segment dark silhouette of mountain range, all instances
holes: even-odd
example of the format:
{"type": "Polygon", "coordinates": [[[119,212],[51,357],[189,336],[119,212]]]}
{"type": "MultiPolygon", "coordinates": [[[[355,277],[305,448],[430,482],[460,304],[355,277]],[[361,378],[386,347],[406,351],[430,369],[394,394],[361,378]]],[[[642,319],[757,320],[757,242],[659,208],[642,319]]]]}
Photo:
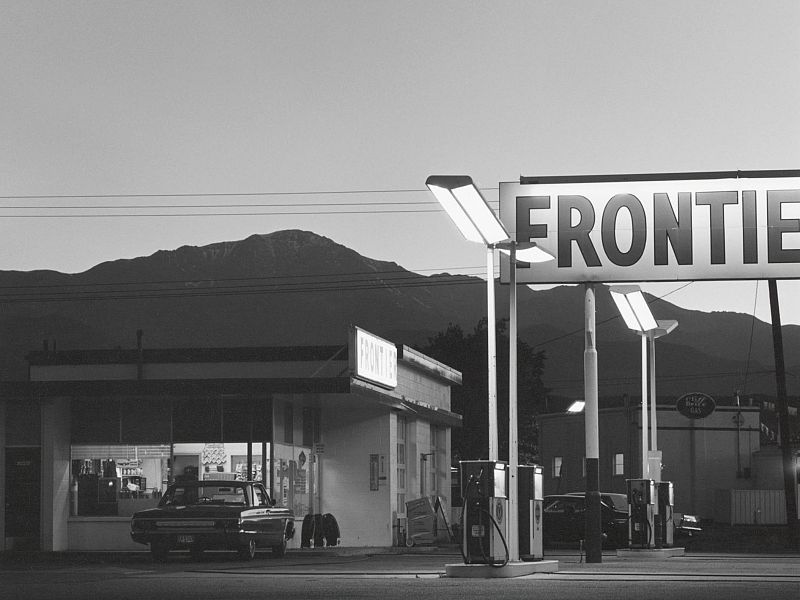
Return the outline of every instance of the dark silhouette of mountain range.
{"type": "MultiPolygon", "coordinates": [[[[102,263],[84,273],[66,274],[53,271],[0,272],[0,298],[4,299],[0,322],[0,378],[7,381],[27,379],[26,353],[41,348],[44,341],[61,349],[135,347],[137,330],[143,330],[145,347],[153,348],[318,345],[345,343],[349,324],[355,324],[400,344],[421,345],[451,322],[471,331],[486,314],[486,288],[483,279],[443,273],[426,277],[406,270],[395,263],[370,259],[311,231],[287,230],[230,242],[158,252],[150,256],[102,263]]],[[[729,396],[739,389],[745,394],[775,394],[771,327],[746,315],[726,312],[706,313],[684,309],[648,296],[657,319],[678,319],[679,329],[657,343],[658,394],[675,395],[696,391],[729,396]]],[[[563,286],[542,292],[521,286],[518,293],[520,338],[547,354],[544,382],[557,395],[580,397],[583,387],[583,286],[563,286]]],[[[601,396],[640,395],[640,340],[621,323],[606,287],[597,286],[598,358],[601,396]]],[[[800,326],[783,326],[789,393],[797,394],[800,326]]],[[[498,319],[507,317],[507,286],[497,285],[498,319]]]]}

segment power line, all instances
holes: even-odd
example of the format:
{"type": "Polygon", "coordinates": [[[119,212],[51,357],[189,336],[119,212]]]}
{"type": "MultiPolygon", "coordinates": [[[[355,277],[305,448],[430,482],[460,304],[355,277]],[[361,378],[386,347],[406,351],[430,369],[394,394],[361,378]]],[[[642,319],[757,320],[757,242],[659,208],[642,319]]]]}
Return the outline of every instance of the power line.
{"type": "Polygon", "coordinates": [[[156,193],[125,194],[121,193],[101,194],[63,194],[41,195],[18,195],[0,196],[0,200],[11,199],[78,199],[82,198],[91,199],[122,198],[156,198],[161,197],[165,198],[202,197],[264,197],[287,196],[348,195],[380,194],[397,193],[411,193],[428,192],[427,189],[418,188],[414,189],[377,189],[355,190],[328,190],[269,192],[264,191],[248,192],[240,192],[156,193]]]}
{"type": "MultiPolygon", "coordinates": [[[[17,199],[21,200],[30,199],[99,199],[122,198],[171,198],[214,197],[269,197],[292,196],[317,196],[383,194],[428,193],[428,188],[391,188],[383,189],[341,190],[285,191],[281,192],[269,191],[241,192],[204,192],[192,193],[188,192],[176,193],[150,193],[128,194],[119,193],[101,194],[62,194],[40,195],[10,195],[0,196],[0,200],[17,199]]],[[[498,187],[485,187],[480,190],[498,190],[498,187]]]]}
{"type": "Polygon", "coordinates": [[[271,203],[267,204],[261,203],[233,204],[170,204],[166,205],[152,204],[101,205],[33,206],[29,205],[19,206],[14,205],[8,206],[0,206],[0,210],[35,209],[59,210],[72,209],[76,210],[93,209],[145,209],[160,208],[164,209],[183,208],[240,208],[269,207],[273,208],[284,207],[307,207],[324,206],[328,207],[339,206],[394,206],[427,205],[438,205],[436,201],[408,201],[406,202],[324,202],[302,203],[271,203]]]}
{"type": "MultiPolygon", "coordinates": [[[[191,298],[219,296],[323,292],[344,292],[377,290],[389,287],[414,288],[419,287],[440,287],[446,285],[463,285],[484,284],[483,279],[465,274],[463,279],[436,280],[433,276],[418,275],[408,272],[394,272],[402,276],[381,278],[375,281],[374,277],[311,282],[278,281],[258,286],[249,284],[194,288],[185,287],[147,290],[149,289],[74,290],[37,295],[35,291],[0,294],[0,302],[11,303],[38,302],[60,302],[145,299],[174,298],[191,298]]],[[[2,288],[28,290],[36,286],[16,286],[12,288],[2,288]]],[[[109,284],[112,285],[143,285],[135,282],[128,284],[109,284]]],[[[184,284],[193,283],[185,280],[184,284]]],[[[91,287],[92,283],[84,286],[91,287]]]]}
{"type": "Polygon", "coordinates": [[[286,212],[277,211],[273,212],[266,211],[260,212],[218,212],[196,213],[141,213],[119,214],[108,213],[94,214],[22,214],[2,215],[0,218],[144,218],[181,217],[211,217],[234,216],[291,216],[338,215],[369,214],[374,215],[412,213],[418,214],[443,212],[442,209],[425,210],[421,209],[403,210],[394,210],[390,209],[377,211],[361,210],[286,212]]]}
{"type": "MultiPolygon", "coordinates": [[[[461,267],[447,267],[406,270],[402,269],[357,271],[346,273],[320,273],[260,276],[256,277],[224,277],[220,278],[155,280],[147,281],[72,283],[68,282],[49,284],[43,284],[0,286],[0,293],[4,290],[35,288],[39,289],[69,287],[91,287],[110,286],[180,284],[212,283],[219,282],[250,281],[278,280],[289,279],[305,279],[315,277],[333,277],[367,275],[402,274],[408,274],[413,276],[421,272],[432,272],[436,274],[450,274],[449,271],[474,270],[481,274],[484,267],[480,266],[463,266],[461,267]]],[[[455,276],[463,275],[470,276],[469,274],[456,274],[455,276]]]]}

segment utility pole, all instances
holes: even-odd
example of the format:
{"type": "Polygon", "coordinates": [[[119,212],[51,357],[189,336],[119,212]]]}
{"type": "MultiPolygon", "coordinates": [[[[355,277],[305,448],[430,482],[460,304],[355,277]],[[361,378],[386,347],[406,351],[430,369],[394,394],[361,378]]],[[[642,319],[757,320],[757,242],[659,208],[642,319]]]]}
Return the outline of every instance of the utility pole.
{"type": "Polygon", "coordinates": [[[777,399],[776,406],[778,418],[784,482],[787,523],[791,544],[796,548],[800,547],[800,526],[797,516],[796,484],[794,474],[794,459],[791,447],[791,438],[789,429],[788,406],[782,334],[781,322],[776,279],[768,279],[771,315],[777,392],[777,399]]]}
{"type": "Polygon", "coordinates": [[[586,563],[602,563],[602,538],[601,497],[599,485],[599,427],[598,404],[598,377],[596,339],[595,294],[594,284],[586,283],[584,308],[585,316],[584,386],[585,390],[585,407],[584,411],[585,427],[586,479],[585,501],[586,505],[585,520],[586,563]]]}

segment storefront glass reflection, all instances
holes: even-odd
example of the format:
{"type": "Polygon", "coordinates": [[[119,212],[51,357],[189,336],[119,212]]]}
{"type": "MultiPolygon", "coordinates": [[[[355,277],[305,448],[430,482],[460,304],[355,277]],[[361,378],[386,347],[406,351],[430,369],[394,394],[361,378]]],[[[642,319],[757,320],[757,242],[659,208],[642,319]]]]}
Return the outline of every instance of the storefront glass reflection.
{"type": "Polygon", "coordinates": [[[277,504],[290,508],[299,516],[320,512],[319,484],[318,479],[318,456],[314,455],[311,447],[289,445],[283,444],[275,444],[273,468],[273,491],[277,504]]]}
{"type": "Polygon", "coordinates": [[[231,480],[262,479],[262,444],[251,444],[251,469],[248,474],[248,443],[177,443],[172,445],[71,445],[71,467],[70,506],[72,516],[130,516],[136,511],[156,505],[169,483],[173,481],[205,479],[226,479],[231,480]]]}

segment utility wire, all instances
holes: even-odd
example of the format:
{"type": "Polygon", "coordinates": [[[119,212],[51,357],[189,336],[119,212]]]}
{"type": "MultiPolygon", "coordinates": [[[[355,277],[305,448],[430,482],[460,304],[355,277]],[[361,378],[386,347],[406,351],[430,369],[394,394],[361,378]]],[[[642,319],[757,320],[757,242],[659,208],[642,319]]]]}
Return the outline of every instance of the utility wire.
{"type": "Polygon", "coordinates": [[[401,210],[390,209],[378,211],[364,210],[318,211],[308,212],[286,211],[232,212],[184,213],[140,213],[118,214],[112,213],[70,214],[22,214],[2,215],[0,218],[131,218],[193,217],[253,216],[288,216],[341,215],[364,214],[373,215],[411,213],[417,214],[445,212],[441,209],[424,210],[420,209],[401,210]]]}
{"type": "MultiPolygon", "coordinates": [[[[159,193],[125,194],[118,193],[110,194],[75,194],[71,195],[65,194],[39,195],[14,195],[0,196],[0,200],[18,199],[22,200],[29,199],[95,199],[118,198],[176,198],[209,197],[271,197],[290,196],[351,195],[409,193],[429,192],[428,188],[413,188],[405,189],[399,188],[395,189],[338,190],[296,191],[274,192],[259,191],[255,192],[181,193],[159,193]]],[[[497,187],[485,187],[480,190],[497,190],[497,187]]]]}
{"type": "Polygon", "coordinates": [[[756,318],[756,309],[758,297],[758,292],[759,282],[756,281],[752,314],[750,336],[746,366],[744,379],[742,393],[746,395],[747,388],[749,369],[753,346],[753,342],[756,318]]]}
{"type": "MultiPolygon", "coordinates": [[[[244,277],[192,279],[143,281],[115,282],[72,283],[68,282],[52,284],[35,284],[23,286],[16,285],[12,286],[0,286],[0,294],[3,290],[20,289],[31,289],[60,288],[72,286],[79,287],[93,287],[110,286],[180,284],[187,284],[250,281],[266,281],[292,279],[304,279],[322,277],[332,277],[368,275],[403,274],[414,276],[418,273],[430,271],[435,273],[431,277],[443,274],[450,275],[449,271],[464,270],[474,270],[481,274],[484,267],[474,266],[464,266],[462,267],[449,267],[405,270],[401,268],[392,270],[377,270],[359,271],[347,273],[322,273],[262,276],[256,277],[244,277]]],[[[452,277],[465,276],[471,276],[467,274],[456,274],[452,277]]],[[[75,275],[64,275],[69,278],[75,275]]]]}

